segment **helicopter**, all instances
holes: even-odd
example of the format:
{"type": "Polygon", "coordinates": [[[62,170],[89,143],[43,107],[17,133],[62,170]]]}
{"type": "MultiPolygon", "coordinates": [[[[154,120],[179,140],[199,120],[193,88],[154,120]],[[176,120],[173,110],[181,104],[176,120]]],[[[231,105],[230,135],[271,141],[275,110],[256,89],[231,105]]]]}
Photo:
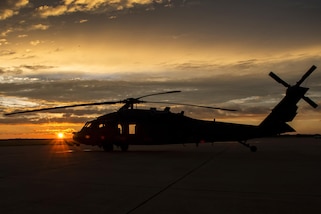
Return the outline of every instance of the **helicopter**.
{"type": "MultiPolygon", "coordinates": [[[[314,108],[317,108],[317,104],[305,95],[309,88],[300,86],[311,74],[316,68],[314,64],[301,78],[296,84],[292,86],[283,80],[274,73],[270,71],[269,76],[287,88],[284,98],[276,105],[268,116],[258,125],[250,125],[195,119],[184,115],[184,112],[176,113],[171,112],[169,106],[162,110],[157,110],[156,108],[144,109],[140,109],[134,108],[134,105],[145,103],[163,103],[165,102],[144,101],[143,98],[173,93],[178,93],[182,91],[170,91],[150,94],[134,98],[129,98],[118,101],[111,101],[88,103],[20,111],[5,114],[10,115],[69,108],[86,106],[124,104],[118,111],[106,114],[85,123],[81,130],[73,133],[73,139],[77,145],[82,144],[102,147],[104,151],[113,151],[115,145],[120,147],[122,151],[127,151],[130,145],[148,145],[179,144],[209,142],[218,142],[235,141],[250,149],[253,152],[257,151],[257,147],[246,142],[250,139],[275,136],[288,132],[296,132],[287,122],[293,121],[297,113],[297,103],[302,99],[314,108]]],[[[234,109],[220,108],[208,106],[170,102],[166,104],[183,105],[203,108],[216,109],[226,111],[235,111],[234,109]]]]}

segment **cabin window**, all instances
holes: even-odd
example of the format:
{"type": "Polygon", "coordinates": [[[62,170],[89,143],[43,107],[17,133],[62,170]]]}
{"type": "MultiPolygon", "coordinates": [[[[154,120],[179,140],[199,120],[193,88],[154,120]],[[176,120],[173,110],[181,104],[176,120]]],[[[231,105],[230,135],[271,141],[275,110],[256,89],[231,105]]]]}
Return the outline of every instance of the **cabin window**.
{"type": "Polygon", "coordinates": [[[119,134],[123,134],[123,129],[121,124],[118,124],[117,128],[118,126],[118,132],[119,134]]]}
{"type": "Polygon", "coordinates": [[[136,124],[129,124],[129,134],[133,135],[136,134],[136,124]]]}
{"type": "Polygon", "coordinates": [[[106,127],[106,124],[101,123],[100,125],[99,123],[99,128],[103,128],[106,127]]]}

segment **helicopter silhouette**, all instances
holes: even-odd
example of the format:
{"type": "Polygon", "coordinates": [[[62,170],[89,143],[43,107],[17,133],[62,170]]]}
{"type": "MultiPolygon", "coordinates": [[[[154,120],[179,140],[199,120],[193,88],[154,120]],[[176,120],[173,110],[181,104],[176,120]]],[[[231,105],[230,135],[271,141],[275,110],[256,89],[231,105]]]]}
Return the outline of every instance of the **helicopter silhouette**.
{"type": "MultiPolygon", "coordinates": [[[[20,111],[4,114],[10,115],[52,110],[87,106],[120,104],[124,105],[117,111],[103,115],[93,120],[86,122],[82,129],[78,132],[73,132],[73,139],[76,144],[82,144],[102,147],[106,151],[113,151],[115,145],[120,147],[122,151],[127,151],[130,145],[153,145],[190,143],[213,142],[236,141],[248,148],[253,152],[257,151],[257,147],[247,143],[248,139],[276,136],[288,132],[296,131],[286,123],[293,120],[297,113],[297,103],[302,99],[315,109],[318,105],[305,95],[309,88],[300,86],[311,74],[316,68],[314,64],[301,78],[296,84],[292,86],[272,72],[269,73],[270,77],[287,88],[285,97],[275,106],[270,114],[258,125],[250,125],[195,119],[184,115],[183,111],[179,113],[171,113],[169,106],[162,110],[157,110],[156,108],[144,109],[135,109],[133,105],[144,103],[165,103],[163,102],[145,101],[141,98],[180,92],[181,91],[170,91],[150,94],[134,98],[129,98],[118,101],[111,101],[88,103],[20,111]]],[[[166,104],[183,105],[203,108],[216,109],[226,111],[235,111],[234,109],[220,108],[215,107],[171,102],[165,102],[166,104]]]]}

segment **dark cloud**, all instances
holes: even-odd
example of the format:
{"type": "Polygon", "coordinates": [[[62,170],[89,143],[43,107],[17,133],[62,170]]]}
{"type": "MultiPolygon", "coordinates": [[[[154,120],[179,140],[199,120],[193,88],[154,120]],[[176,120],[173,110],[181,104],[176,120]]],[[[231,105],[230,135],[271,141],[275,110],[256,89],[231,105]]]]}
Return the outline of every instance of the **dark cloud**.
{"type": "Polygon", "coordinates": [[[0,50],[0,56],[5,56],[12,55],[16,54],[16,52],[12,50],[0,50]]]}
{"type": "MultiPolygon", "coordinates": [[[[40,65],[22,65],[20,66],[4,67],[0,67],[0,74],[15,75],[20,75],[24,73],[26,71],[40,71],[38,70],[44,71],[50,69],[55,68],[54,66],[40,65]]],[[[21,76],[17,76],[16,79],[22,79],[29,80],[34,77],[29,78],[31,77],[21,76]]],[[[13,77],[12,77],[10,78],[15,78],[13,77]]],[[[8,77],[7,79],[9,80],[8,77]]]]}
{"type": "Polygon", "coordinates": [[[37,70],[43,70],[41,71],[45,70],[55,68],[55,66],[39,65],[22,65],[19,67],[24,68],[30,70],[36,71],[37,70]]]}
{"type": "Polygon", "coordinates": [[[1,68],[0,66],[0,74],[8,74],[13,75],[22,74],[23,72],[23,70],[22,69],[18,67],[6,68],[1,68]]]}
{"type": "MultiPolygon", "coordinates": [[[[283,87],[268,76],[269,71],[273,71],[290,84],[295,84],[304,72],[308,70],[314,60],[320,60],[320,57],[313,59],[299,61],[297,58],[294,62],[281,62],[277,63],[261,62],[255,59],[224,65],[193,63],[178,65],[173,65],[171,71],[158,73],[150,73],[120,74],[116,79],[108,75],[105,77],[98,74],[91,74],[76,72],[66,73],[68,72],[60,73],[53,70],[58,68],[54,66],[38,65],[23,65],[15,67],[1,69],[1,73],[16,75],[7,78],[0,86],[0,90],[8,96],[25,97],[38,100],[45,100],[49,102],[83,102],[113,100],[118,100],[166,90],[181,90],[186,92],[180,94],[170,95],[170,97],[156,97],[160,99],[178,98],[185,102],[191,100],[198,100],[204,102],[203,104],[214,103],[221,103],[231,100],[257,96],[274,96],[284,93],[283,87]],[[35,74],[23,74],[27,70],[35,71],[35,74]],[[195,72],[195,76],[191,74],[185,75],[190,72],[195,72]],[[50,70],[50,72],[44,72],[44,70],[50,70]],[[199,77],[197,73],[203,73],[199,77]]],[[[319,89],[321,80],[319,67],[307,81],[311,89],[311,94],[319,89]]]]}
{"type": "Polygon", "coordinates": [[[52,5],[42,5],[36,8],[36,14],[42,18],[46,18],[52,16],[59,16],[78,12],[91,13],[107,13],[126,10],[136,7],[144,7],[144,9],[153,9],[154,5],[161,4],[167,6],[171,6],[171,1],[153,0],[138,0],[134,1],[128,0],[117,1],[107,0],[101,1],[103,0],[95,0],[89,1],[76,0],[72,1],[64,1],[56,2],[52,5]]]}
{"type": "Polygon", "coordinates": [[[4,0],[0,2],[0,20],[4,20],[13,16],[19,13],[19,10],[24,7],[28,5],[29,1],[30,0],[4,0]]]}

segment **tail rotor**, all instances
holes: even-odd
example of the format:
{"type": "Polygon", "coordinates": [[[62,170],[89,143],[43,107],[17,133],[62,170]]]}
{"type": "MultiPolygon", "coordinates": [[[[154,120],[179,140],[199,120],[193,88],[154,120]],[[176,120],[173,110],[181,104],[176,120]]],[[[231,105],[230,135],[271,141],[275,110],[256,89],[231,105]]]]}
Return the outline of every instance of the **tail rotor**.
{"type": "Polygon", "coordinates": [[[268,135],[273,134],[279,134],[289,132],[294,132],[295,130],[290,126],[286,123],[293,120],[297,114],[297,110],[298,108],[297,103],[302,99],[308,103],[308,104],[314,108],[318,106],[314,101],[307,97],[305,95],[309,88],[303,87],[301,85],[312,73],[317,67],[313,65],[301,78],[296,84],[292,86],[283,80],[271,71],[269,75],[275,80],[287,88],[285,97],[274,107],[272,111],[262,122],[259,126],[264,134],[268,135]]]}
{"type": "Polygon", "coordinates": [[[309,88],[305,88],[300,86],[312,73],[317,67],[314,64],[301,78],[294,86],[292,86],[283,80],[275,74],[276,73],[270,72],[269,74],[273,79],[287,88],[288,88],[287,92],[293,91],[297,91],[299,90],[303,92],[302,94],[301,92],[300,100],[301,98],[305,101],[311,106],[314,108],[318,107],[318,104],[317,104],[309,98],[303,95],[308,91],[309,88]]]}
{"type": "Polygon", "coordinates": [[[270,72],[269,75],[271,77],[276,81],[284,86],[288,88],[291,87],[291,86],[275,74],[276,73],[270,72]]]}

